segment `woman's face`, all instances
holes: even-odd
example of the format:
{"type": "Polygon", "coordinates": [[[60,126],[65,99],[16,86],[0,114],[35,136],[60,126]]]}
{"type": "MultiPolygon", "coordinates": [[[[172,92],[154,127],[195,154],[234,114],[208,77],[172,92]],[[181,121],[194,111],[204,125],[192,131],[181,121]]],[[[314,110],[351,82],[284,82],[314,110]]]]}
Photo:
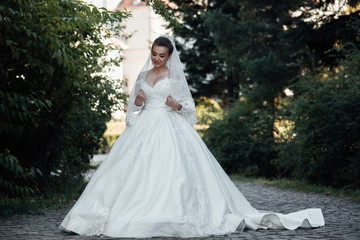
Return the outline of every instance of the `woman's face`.
{"type": "Polygon", "coordinates": [[[167,47],[154,45],[152,49],[151,58],[151,60],[155,68],[159,68],[164,67],[166,63],[170,57],[168,53],[168,49],[167,47]]]}

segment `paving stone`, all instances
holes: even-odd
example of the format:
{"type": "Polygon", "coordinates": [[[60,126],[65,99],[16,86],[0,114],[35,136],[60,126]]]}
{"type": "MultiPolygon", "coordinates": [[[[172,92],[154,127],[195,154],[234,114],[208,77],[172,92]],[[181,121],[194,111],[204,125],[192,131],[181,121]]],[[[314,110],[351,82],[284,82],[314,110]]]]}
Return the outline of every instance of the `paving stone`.
{"type": "MultiPolygon", "coordinates": [[[[189,240],[238,240],[242,239],[251,240],[276,240],[281,239],[302,240],[325,239],[343,239],[356,240],[360,239],[360,204],[355,202],[335,197],[319,194],[312,194],[280,189],[274,187],[270,187],[255,183],[251,183],[235,182],[235,184],[243,194],[251,203],[256,209],[286,213],[309,208],[321,208],[323,212],[325,220],[325,226],[320,228],[308,229],[284,230],[257,230],[259,231],[245,230],[240,233],[235,233],[225,236],[217,236],[205,238],[193,238],[189,240]]],[[[67,213],[71,209],[70,205],[60,210],[45,210],[42,215],[19,215],[4,219],[0,219],[0,239],[3,240],[91,240],[112,240],[115,239],[103,236],[99,237],[86,237],[68,233],[58,229],[58,226],[67,213]]],[[[150,238],[147,240],[180,240],[183,238],[150,238]]]]}

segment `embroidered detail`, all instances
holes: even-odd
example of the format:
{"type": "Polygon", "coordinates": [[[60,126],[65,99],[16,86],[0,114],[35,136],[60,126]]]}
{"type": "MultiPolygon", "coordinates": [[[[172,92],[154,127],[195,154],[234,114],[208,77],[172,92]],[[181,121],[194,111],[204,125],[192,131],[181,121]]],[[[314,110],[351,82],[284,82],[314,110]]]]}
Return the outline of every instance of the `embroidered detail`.
{"type": "Polygon", "coordinates": [[[127,154],[122,157],[130,159],[128,166],[126,168],[125,175],[121,176],[121,177],[115,191],[112,194],[111,198],[99,212],[96,221],[87,228],[85,235],[90,236],[97,235],[101,235],[104,231],[108,219],[109,213],[115,201],[118,197],[120,193],[127,181],[135,163],[136,158],[139,151],[142,145],[147,134],[146,134],[154,123],[154,118],[146,118],[146,116],[142,116],[147,120],[142,120],[131,126],[131,128],[134,128],[134,131],[130,137],[129,135],[129,140],[132,144],[133,147],[128,150],[127,154]]]}
{"type": "Polygon", "coordinates": [[[139,112],[140,111],[144,108],[145,104],[145,102],[143,102],[142,105],[139,106],[135,105],[135,112],[139,112]]]}
{"type": "Polygon", "coordinates": [[[184,129],[181,129],[181,126],[184,126],[185,122],[179,122],[186,120],[179,117],[175,117],[173,123],[178,141],[179,141],[181,149],[180,150],[184,153],[188,167],[194,179],[194,183],[195,191],[197,199],[198,206],[196,210],[195,216],[197,220],[201,225],[202,230],[207,233],[206,229],[209,229],[210,221],[210,211],[208,201],[209,201],[207,196],[202,185],[201,180],[194,164],[195,159],[194,158],[194,153],[192,148],[186,138],[184,134],[184,129]]]}

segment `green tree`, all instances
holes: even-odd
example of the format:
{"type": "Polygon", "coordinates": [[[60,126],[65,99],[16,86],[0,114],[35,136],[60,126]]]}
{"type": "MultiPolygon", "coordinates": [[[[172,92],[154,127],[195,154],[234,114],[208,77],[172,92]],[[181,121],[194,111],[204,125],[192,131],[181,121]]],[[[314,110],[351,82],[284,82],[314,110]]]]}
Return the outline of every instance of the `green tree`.
{"type": "MultiPolygon", "coordinates": [[[[175,35],[185,40],[180,44],[181,56],[186,65],[187,74],[196,78],[192,81],[200,83],[190,85],[202,94],[201,89],[216,88],[216,96],[222,99],[224,103],[235,102],[227,112],[240,111],[234,114],[224,115],[223,124],[235,131],[230,135],[237,139],[237,134],[249,133],[241,138],[245,138],[253,146],[241,148],[234,143],[238,142],[224,141],[230,144],[218,144],[223,139],[229,139],[219,132],[225,131],[220,122],[213,123],[208,130],[214,144],[209,144],[221,163],[221,158],[229,159],[228,169],[241,169],[237,167],[241,161],[251,165],[256,163],[260,165],[269,166],[270,172],[262,172],[267,176],[277,174],[277,170],[271,167],[276,159],[279,149],[274,137],[276,119],[281,117],[279,111],[279,99],[285,97],[284,90],[299,79],[302,74],[327,66],[337,66],[339,59],[345,57],[338,52],[334,55],[324,54],[325,51],[337,45],[357,39],[356,30],[347,26],[348,19],[358,18],[360,12],[351,12],[347,15],[341,16],[345,13],[320,14],[334,2],[328,0],[320,1],[270,1],[266,0],[248,1],[236,1],[232,0],[222,1],[169,1],[176,6],[169,5],[172,12],[180,17],[182,21],[183,28],[175,31],[175,35]],[[231,152],[236,155],[232,161],[225,156],[231,152]],[[236,102],[239,97],[246,99],[246,102],[236,102]],[[261,113],[261,117],[256,117],[249,113],[261,113]],[[241,131],[235,124],[249,129],[241,131]],[[243,110],[236,105],[246,103],[243,110]],[[233,121],[228,121],[231,115],[236,116],[233,121]]],[[[360,1],[347,1],[351,6],[355,6],[360,1]]],[[[211,90],[207,94],[213,97],[215,92],[211,90]]]]}
{"type": "MultiPolygon", "coordinates": [[[[58,175],[67,181],[71,181],[72,177],[80,174],[89,167],[88,162],[99,146],[101,137],[106,128],[105,122],[111,119],[111,110],[125,101],[126,95],[121,91],[122,83],[105,76],[100,72],[111,64],[118,64],[121,60],[120,49],[112,44],[106,44],[104,40],[120,36],[122,28],[121,22],[130,15],[126,12],[113,12],[86,5],[80,1],[34,0],[14,0],[0,3],[0,45],[2,50],[0,54],[0,113],[0,151],[2,159],[13,159],[14,166],[7,164],[5,160],[0,161],[1,181],[21,186],[27,181],[33,188],[35,183],[24,175],[20,174],[14,175],[14,170],[23,168],[25,172],[33,173],[35,170],[43,175],[33,174],[40,190],[44,190],[51,182],[54,175],[58,175]],[[118,57],[108,60],[104,57],[111,51],[118,51],[118,57]]],[[[1,192],[13,197],[4,184],[0,184],[1,192]]],[[[21,189],[17,195],[23,195],[21,189]]]]}
{"type": "Polygon", "coordinates": [[[223,70],[225,68],[225,64],[219,56],[218,51],[214,44],[213,37],[202,19],[202,14],[207,10],[218,7],[217,4],[208,5],[205,1],[180,1],[176,0],[167,2],[167,9],[171,15],[176,17],[181,24],[181,27],[173,28],[175,39],[183,63],[185,63],[185,73],[194,97],[219,97],[225,100],[227,99],[227,95],[224,89],[223,85],[226,84],[226,76],[223,70]]]}
{"type": "MultiPolygon", "coordinates": [[[[170,12],[181,20],[182,27],[174,29],[174,35],[180,39],[178,43],[182,59],[185,64],[189,82],[193,89],[194,96],[218,97],[226,102],[238,99],[240,92],[246,93],[261,108],[265,100],[270,107],[276,107],[274,103],[275,99],[283,94],[284,87],[289,85],[289,81],[298,75],[303,69],[297,64],[300,59],[305,60],[307,52],[314,52],[316,57],[308,62],[325,64],[337,63],[335,59],[323,53],[339,41],[353,41],[355,37],[354,30],[345,26],[349,18],[358,16],[358,12],[354,12],[346,16],[336,13],[329,15],[324,14],[317,16],[319,12],[326,10],[333,1],[328,0],[318,1],[270,1],[266,0],[248,1],[236,1],[232,0],[220,1],[216,0],[204,1],[169,1],[168,8],[170,12]]],[[[360,2],[356,0],[347,1],[352,7],[360,2]]]]}
{"type": "Polygon", "coordinates": [[[253,111],[252,103],[243,98],[238,101],[234,102],[224,113],[221,119],[213,120],[209,128],[204,133],[204,140],[226,172],[230,174],[243,174],[270,177],[274,176],[277,170],[274,164],[270,161],[276,158],[277,150],[278,146],[273,143],[273,129],[269,123],[274,121],[272,116],[263,111],[253,111]]]}
{"type": "Polygon", "coordinates": [[[346,58],[341,61],[336,69],[326,68],[316,72],[310,72],[304,76],[292,86],[295,95],[291,103],[287,108],[291,114],[287,119],[295,123],[291,137],[284,139],[279,156],[279,165],[283,168],[293,177],[312,182],[339,187],[347,187],[360,188],[360,129],[359,125],[360,115],[356,109],[360,109],[360,70],[359,66],[360,56],[360,44],[348,43],[339,49],[346,58]]]}

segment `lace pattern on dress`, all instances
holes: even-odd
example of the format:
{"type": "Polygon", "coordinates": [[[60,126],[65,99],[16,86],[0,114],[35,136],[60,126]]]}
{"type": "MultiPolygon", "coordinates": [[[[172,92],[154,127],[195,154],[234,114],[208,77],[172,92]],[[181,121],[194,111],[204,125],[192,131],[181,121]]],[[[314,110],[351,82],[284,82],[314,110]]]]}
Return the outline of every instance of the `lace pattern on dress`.
{"type": "Polygon", "coordinates": [[[96,235],[100,236],[104,231],[107,221],[110,210],[113,205],[115,201],[118,197],[130,174],[133,168],[137,154],[142,145],[146,135],[147,130],[149,130],[154,122],[149,119],[145,121],[139,121],[137,125],[132,126],[135,130],[131,137],[132,138],[128,140],[132,142],[134,147],[130,148],[127,154],[128,155],[123,157],[131,159],[127,167],[124,175],[120,179],[115,191],[112,193],[112,197],[109,200],[99,212],[98,216],[96,221],[87,228],[85,235],[90,236],[96,235]]]}
{"type": "Polygon", "coordinates": [[[195,215],[196,219],[201,226],[203,231],[206,232],[206,229],[210,229],[210,215],[208,199],[207,195],[206,195],[197,171],[195,170],[197,169],[194,165],[195,160],[193,156],[194,156],[193,150],[189,143],[186,139],[184,134],[184,130],[179,126],[185,126],[180,122],[182,119],[175,116],[173,124],[178,140],[180,144],[181,150],[185,155],[186,161],[195,181],[193,186],[195,187],[198,204],[195,215]]]}
{"type": "Polygon", "coordinates": [[[142,105],[139,106],[135,105],[135,106],[134,109],[135,107],[135,112],[136,112],[140,111],[144,108],[145,104],[143,101],[142,105]]]}

